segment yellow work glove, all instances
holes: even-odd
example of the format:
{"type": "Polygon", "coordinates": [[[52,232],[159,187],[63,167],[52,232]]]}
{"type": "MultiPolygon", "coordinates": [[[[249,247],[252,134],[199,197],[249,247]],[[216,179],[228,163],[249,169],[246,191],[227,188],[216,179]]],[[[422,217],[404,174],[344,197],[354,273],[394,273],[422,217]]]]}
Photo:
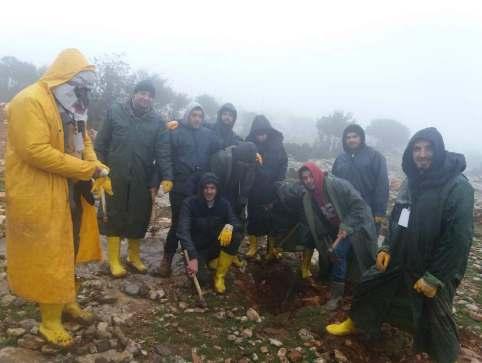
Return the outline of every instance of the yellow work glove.
{"type": "Polygon", "coordinates": [[[164,193],[168,193],[172,190],[173,186],[173,182],[170,180],[163,180],[161,183],[162,188],[164,193]]]}
{"type": "Polygon", "coordinates": [[[166,127],[170,130],[173,130],[177,128],[179,124],[178,121],[172,120],[174,121],[170,121],[166,123],[166,127]]]}
{"type": "Polygon", "coordinates": [[[413,287],[417,292],[422,294],[426,296],[428,298],[434,298],[437,292],[437,287],[431,286],[428,282],[423,279],[425,278],[419,278],[421,279],[417,280],[413,287]]]}
{"type": "Polygon", "coordinates": [[[101,189],[104,189],[105,193],[106,193],[112,196],[113,194],[111,181],[110,177],[106,176],[107,177],[103,177],[95,179],[94,179],[92,187],[91,192],[97,195],[100,194],[101,189]]]}
{"type": "Polygon", "coordinates": [[[233,226],[229,224],[226,224],[221,231],[218,237],[219,240],[222,247],[223,246],[224,247],[229,245],[231,243],[233,230],[233,226]]]}
{"type": "Polygon", "coordinates": [[[385,217],[381,216],[375,216],[374,219],[375,224],[383,224],[384,220],[385,222],[385,217]]]}
{"type": "Polygon", "coordinates": [[[376,266],[377,270],[381,272],[385,272],[387,268],[390,261],[391,256],[390,255],[388,252],[382,250],[382,251],[379,252],[376,257],[376,266]]]}
{"type": "Polygon", "coordinates": [[[264,164],[263,163],[263,159],[261,155],[262,154],[256,153],[256,162],[260,165],[264,164]]]}

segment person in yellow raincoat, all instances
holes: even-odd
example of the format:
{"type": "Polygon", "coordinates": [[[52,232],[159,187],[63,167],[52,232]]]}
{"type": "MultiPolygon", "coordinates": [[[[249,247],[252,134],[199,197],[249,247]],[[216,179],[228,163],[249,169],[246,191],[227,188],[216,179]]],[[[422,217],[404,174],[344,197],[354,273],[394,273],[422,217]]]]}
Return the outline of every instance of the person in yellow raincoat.
{"type": "MultiPolygon", "coordinates": [[[[76,149],[81,154],[82,158],[64,150],[65,136],[61,113],[68,110],[78,115],[86,113],[88,88],[81,84],[92,78],[94,68],[78,50],[68,48],[60,54],[39,81],[23,90],[12,99],[7,110],[8,126],[8,138],[6,154],[7,243],[8,279],[10,288],[15,295],[38,303],[41,315],[39,331],[49,342],[62,347],[71,345],[74,341],[62,325],[61,316],[63,311],[72,315],[80,309],[76,303],[74,238],[69,189],[69,181],[86,181],[105,174],[105,170],[95,157],[90,140],[86,133],[74,133],[76,149]],[[78,102],[68,103],[76,98],[78,102]]],[[[80,240],[78,261],[84,261],[98,257],[98,252],[83,245],[90,219],[86,217],[79,228],[80,240]]],[[[92,208],[84,208],[89,212],[92,217],[92,208]]]]}

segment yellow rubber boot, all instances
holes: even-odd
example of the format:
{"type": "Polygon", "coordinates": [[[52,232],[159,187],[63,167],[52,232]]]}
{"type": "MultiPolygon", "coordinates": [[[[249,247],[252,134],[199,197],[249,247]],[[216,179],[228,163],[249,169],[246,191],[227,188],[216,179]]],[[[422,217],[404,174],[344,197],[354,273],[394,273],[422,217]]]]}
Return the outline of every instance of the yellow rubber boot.
{"type": "Polygon", "coordinates": [[[128,264],[138,271],[140,273],[145,273],[147,272],[147,268],[142,261],[140,257],[140,240],[134,239],[129,239],[128,242],[128,256],[127,260],[128,264]]]}
{"type": "Polygon", "coordinates": [[[127,272],[120,262],[120,237],[107,237],[108,247],[108,257],[111,273],[115,277],[121,277],[125,276],[127,272]]]}
{"type": "MultiPolygon", "coordinates": [[[[75,303],[70,303],[65,305],[63,310],[64,314],[68,315],[70,318],[74,319],[83,324],[89,324],[93,322],[95,318],[94,314],[86,310],[82,309],[78,303],[74,302],[75,303]]],[[[77,294],[80,288],[80,284],[77,280],[75,283],[76,292],[77,294]]]]}
{"type": "Polygon", "coordinates": [[[94,314],[84,309],[82,309],[80,305],[76,302],[73,303],[65,304],[63,312],[73,319],[74,319],[83,324],[88,325],[93,322],[95,318],[94,314]]]}
{"type": "Polygon", "coordinates": [[[346,319],[346,320],[341,323],[337,324],[333,324],[326,326],[326,330],[329,334],[337,336],[342,336],[349,335],[355,333],[355,325],[353,321],[349,318],[346,319]]]}
{"type": "MultiPolygon", "coordinates": [[[[242,268],[246,266],[246,261],[240,259],[239,256],[235,255],[233,259],[233,265],[238,268],[242,268]]],[[[212,270],[216,270],[218,262],[218,261],[217,257],[216,259],[213,259],[208,262],[208,267],[212,270]]]]}
{"type": "Polygon", "coordinates": [[[281,250],[281,249],[276,248],[276,243],[275,239],[271,236],[267,236],[267,253],[265,258],[269,261],[274,260],[280,259],[282,255],[281,250]]]}
{"type": "Polygon", "coordinates": [[[311,268],[311,261],[314,251],[313,249],[304,249],[303,254],[301,265],[301,275],[302,279],[307,279],[311,277],[312,277],[311,268]]]}
{"type": "Polygon", "coordinates": [[[234,256],[228,254],[223,251],[221,251],[218,258],[218,263],[216,271],[214,277],[214,287],[216,292],[220,294],[224,293],[226,289],[225,284],[225,277],[233,261],[234,256]]]}
{"type": "Polygon", "coordinates": [[[58,347],[66,348],[72,345],[74,341],[69,333],[64,328],[61,321],[61,317],[64,306],[63,304],[39,304],[39,306],[41,317],[41,323],[39,327],[39,333],[50,343],[58,347]]]}
{"type": "Polygon", "coordinates": [[[246,256],[249,257],[253,257],[256,255],[257,251],[257,237],[253,235],[249,235],[248,240],[249,238],[249,247],[247,253],[246,251],[246,256]]]}
{"type": "Polygon", "coordinates": [[[218,258],[217,258],[210,260],[208,263],[208,267],[212,270],[216,270],[218,265],[218,258]]]}

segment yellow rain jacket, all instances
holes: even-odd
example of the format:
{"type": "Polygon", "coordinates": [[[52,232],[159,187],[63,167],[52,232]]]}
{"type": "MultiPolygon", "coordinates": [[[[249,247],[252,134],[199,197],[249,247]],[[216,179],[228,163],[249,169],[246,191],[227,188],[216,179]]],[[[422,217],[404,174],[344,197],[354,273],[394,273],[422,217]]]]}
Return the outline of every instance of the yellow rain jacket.
{"type": "Polygon", "coordinates": [[[8,280],[11,289],[16,295],[39,303],[54,304],[63,304],[75,301],[74,271],[74,251],[72,225],[69,203],[67,179],[89,180],[96,169],[96,163],[86,149],[85,161],[64,153],[64,139],[62,123],[52,92],[52,88],[68,81],[81,71],[94,69],[77,49],[69,49],[62,52],[39,81],[23,90],[13,98],[8,108],[8,138],[6,154],[7,241],[8,280]]]}

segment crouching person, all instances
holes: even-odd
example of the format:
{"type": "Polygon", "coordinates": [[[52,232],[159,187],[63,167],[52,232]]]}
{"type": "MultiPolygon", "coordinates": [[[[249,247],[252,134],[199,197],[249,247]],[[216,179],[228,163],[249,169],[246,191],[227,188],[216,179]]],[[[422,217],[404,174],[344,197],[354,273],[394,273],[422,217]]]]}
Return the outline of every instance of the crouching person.
{"type": "MultiPolygon", "coordinates": [[[[346,181],[322,172],[313,162],[307,162],[299,169],[299,177],[301,182],[307,190],[303,197],[303,206],[306,222],[310,230],[313,241],[320,255],[320,274],[329,273],[331,298],[325,306],[325,310],[335,310],[344,293],[345,283],[351,272],[352,281],[356,279],[373,264],[376,248],[376,234],[375,227],[370,209],[359,193],[346,181]]],[[[303,267],[305,275],[309,275],[309,268],[313,249],[308,244],[304,253],[303,267]]]]}
{"type": "Polygon", "coordinates": [[[177,236],[183,248],[188,252],[190,260],[187,267],[188,274],[192,275],[196,274],[201,283],[205,283],[208,277],[208,268],[215,269],[214,282],[215,291],[221,294],[225,292],[225,277],[239,248],[242,237],[240,230],[240,223],[235,215],[229,202],[218,195],[219,183],[218,178],[213,173],[207,173],[202,176],[199,185],[199,193],[184,200],[180,212],[177,236]]]}

